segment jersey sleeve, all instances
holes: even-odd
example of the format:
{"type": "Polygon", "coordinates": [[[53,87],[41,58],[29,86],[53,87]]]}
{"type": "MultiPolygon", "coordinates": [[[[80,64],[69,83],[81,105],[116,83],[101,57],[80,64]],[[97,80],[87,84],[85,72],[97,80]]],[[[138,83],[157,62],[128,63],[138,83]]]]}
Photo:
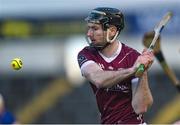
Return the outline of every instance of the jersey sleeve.
{"type": "Polygon", "coordinates": [[[80,69],[82,66],[82,65],[86,63],[87,65],[87,62],[94,62],[94,60],[91,53],[86,49],[83,49],[83,50],[79,52],[77,58],[80,69]]]}

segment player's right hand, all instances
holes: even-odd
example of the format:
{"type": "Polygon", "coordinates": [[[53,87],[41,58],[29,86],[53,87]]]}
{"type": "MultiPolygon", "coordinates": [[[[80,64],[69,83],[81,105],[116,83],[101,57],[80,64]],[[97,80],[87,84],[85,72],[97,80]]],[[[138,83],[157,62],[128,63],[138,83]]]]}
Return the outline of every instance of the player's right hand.
{"type": "Polygon", "coordinates": [[[146,69],[150,68],[150,67],[152,64],[154,59],[154,55],[152,51],[148,51],[147,49],[144,49],[142,53],[137,59],[135,63],[135,67],[139,67],[140,64],[143,64],[145,68],[146,69]]]}

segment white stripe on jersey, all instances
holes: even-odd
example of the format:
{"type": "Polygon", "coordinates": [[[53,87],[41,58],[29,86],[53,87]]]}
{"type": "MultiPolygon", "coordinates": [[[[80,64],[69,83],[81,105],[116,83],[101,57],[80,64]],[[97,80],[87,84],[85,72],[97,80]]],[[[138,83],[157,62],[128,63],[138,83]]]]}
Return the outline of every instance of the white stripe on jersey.
{"type": "Polygon", "coordinates": [[[84,77],[83,72],[88,65],[96,62],[92,61],[94,60],[89,60],[87,61],[81,65],[81,68],[80,66],[82,77],[83,75],[84,77]]]}

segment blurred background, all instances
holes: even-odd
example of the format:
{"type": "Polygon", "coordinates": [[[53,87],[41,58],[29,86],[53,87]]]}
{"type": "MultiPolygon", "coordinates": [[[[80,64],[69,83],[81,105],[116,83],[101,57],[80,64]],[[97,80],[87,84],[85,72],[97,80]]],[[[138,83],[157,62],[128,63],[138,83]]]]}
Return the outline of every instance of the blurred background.
{"type": "MultiPolygon", "coordinates": [[[[180,29],[179,25],[180,21],[180,0],[153,0],[149,1],[141,0],[92,0],[91,1],[77,0],[0,0],[0,87],[0,92],[4,97],[6,108],[13,113],[20,123],[52,124],[55,123],[63,124],[67,123],[71,124],[92,123],[99,123],[99,115],[94,95],[87,81],[82,78],[76,58],[78,53],[83,47],[87,45],[85,38],[85,31],[86,23],[84,19],[92,9],[101,6],[114,7],[122,10],[125,16],[125,28],[120,35],[119,40],[135,48],[140,52],[143,50],[142,37],[145,32],[153,30],[154,27],[167,11],[172,11],[174,15],[161,34],[161,39],[162,50],[169,66],[175,73],[178,78],[180,78],[180,29]],[[10,63],[12,59],[17,57],[21,58],[23,62],[23,69],[16,71],[11,69],[10,63]]],[[[164,72],[156,59],[149,71],[149,81],[154,99],[154,104],[145,115],[147,123],[156,124],[171,124],[180,119],[180,96],[170,80],[164,72]]]]}

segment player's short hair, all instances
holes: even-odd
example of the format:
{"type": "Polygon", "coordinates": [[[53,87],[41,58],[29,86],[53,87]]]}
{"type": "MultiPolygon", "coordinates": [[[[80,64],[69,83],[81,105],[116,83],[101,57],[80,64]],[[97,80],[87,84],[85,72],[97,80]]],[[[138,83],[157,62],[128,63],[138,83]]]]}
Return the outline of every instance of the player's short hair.
{"type": "Polygon", "coordinates": [[[87,22],[98,23],[102,24],[104,30],[108,30],[106,29],[109,28],[110,24],[111,25],[117,26],[115,27],[117,28],[119,32],[124,28],[124,17],[121,11],[115,8],[103,7],[99,7],[94,9],[89,13],[89,14],[87,18],[85,19],[87,22]]]}

